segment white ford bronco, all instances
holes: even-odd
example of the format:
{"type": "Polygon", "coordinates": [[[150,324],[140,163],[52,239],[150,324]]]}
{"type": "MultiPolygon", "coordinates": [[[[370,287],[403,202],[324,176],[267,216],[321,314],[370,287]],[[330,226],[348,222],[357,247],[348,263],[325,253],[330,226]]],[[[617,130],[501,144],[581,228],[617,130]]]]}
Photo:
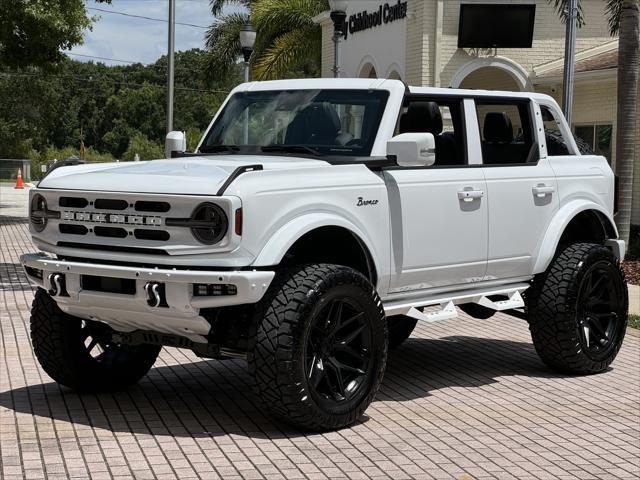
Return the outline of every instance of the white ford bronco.
{"type": "Polygon", "coordinates": [[[401,345],[417,323],[457,318],[460,309],[475,318],[487,318],[499,310],[527,319],[537,353],[550,368],[578,375],[605,371],[618,353],[626,330],[628,297],[620,262],[626,251],[614,224],[615,178],[605,158],[581,151],[554,99],[541,94],[409,87],[397,80],[347,79],[311,79],[242,84],[232,91],[192,154],[185,152],[180,132],[172,132],[167,139],[168,159],[144,162],[67,165],[52,169],[30,194],[30,231],[41,253],[21,257],[28,277],[38,285],[31,316],[32,345],[44,370],[59,383],[80,391],[104,391],[125,388],[147,374],[163,346],[186,348],[205,358],[246,358],[256,394],[268,412],[298,427],[319,430],[339,428],[357,420],[374,398],[383,377],[388,349],[401,345]]]}

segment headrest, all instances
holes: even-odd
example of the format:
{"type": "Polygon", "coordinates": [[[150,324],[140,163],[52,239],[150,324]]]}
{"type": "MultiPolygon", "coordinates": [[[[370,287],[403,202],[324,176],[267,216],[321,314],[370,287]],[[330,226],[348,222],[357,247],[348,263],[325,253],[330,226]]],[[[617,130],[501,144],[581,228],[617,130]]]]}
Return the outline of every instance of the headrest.
{"type": "Polygon", "coordinates": [[[338,114],[330,103],[313,103],[297,113],[287,130],[286,143],[291,144],[304,143],[309,140],[312,136],[321,137],[334,137],[341,131],[341,123],[338,114]]]}
{"type": "Polygon", "coordinates": [[[443,127],[442,117],[438,106],[435,102],[419,101],[410,103],[407,112],[402,115],[400,119],[400,133],[420,133],[418,132],[431,133],[438,136],[442,131],[443,127]]]}
{"type": "Polygon", "coordinates": [[[513,129],[511,121],[506,112],[488,112],[485,117],[483,129],[483,133],[485,142],[494,143],[511,143],[513,140],[513,129]]]}

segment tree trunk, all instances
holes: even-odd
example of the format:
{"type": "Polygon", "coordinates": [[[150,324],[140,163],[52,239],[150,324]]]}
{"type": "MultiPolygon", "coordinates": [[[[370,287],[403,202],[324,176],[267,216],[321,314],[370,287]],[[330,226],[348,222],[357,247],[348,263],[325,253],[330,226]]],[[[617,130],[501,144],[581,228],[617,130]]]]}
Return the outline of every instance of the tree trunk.
{"type": "Polygon", "coordinates": [[[622,0],[622,12],[620,16],[617,91],[617,118],[616,155],[617,173],[619,177],[619,212],[616,219],[620,237],[628,244],[629,240],[633,187],[633,174],[635,158],[640,152],[635,152],[636,136],[636,125],[640,51],[640,0],[622,0]]]}

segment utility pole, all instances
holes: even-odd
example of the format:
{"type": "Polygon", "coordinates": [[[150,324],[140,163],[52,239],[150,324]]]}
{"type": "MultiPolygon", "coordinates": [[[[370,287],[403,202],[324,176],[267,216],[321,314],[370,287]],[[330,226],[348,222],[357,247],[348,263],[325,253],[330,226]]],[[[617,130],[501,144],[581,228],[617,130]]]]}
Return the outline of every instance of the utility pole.
{"type": "Polygon", "coordinates": [[[571,120],[572,106],[573,90],[575,67],[575,49],[576,39],[577,17],[577,0],[569,0],[566,18],[565,53],[563,77],[563,89],[562,106],[565,117],[571,129],[571,120]]]}
{"type": "Polygon", "coordinates": [[[166,122],[166,128],[167,134],[173,130],[174,90],[174,58],[175,36],[175,0],[169,0],[168,39],[167,70],[167,99],[166,122]]]}

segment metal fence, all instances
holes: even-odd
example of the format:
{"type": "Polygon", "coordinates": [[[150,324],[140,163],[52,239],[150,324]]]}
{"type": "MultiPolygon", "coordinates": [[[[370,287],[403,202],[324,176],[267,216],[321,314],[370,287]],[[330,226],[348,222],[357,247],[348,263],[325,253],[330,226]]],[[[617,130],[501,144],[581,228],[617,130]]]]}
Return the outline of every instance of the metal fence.
{"type": "Polygon", "coordinates": [[[21,169],[23,182],[27,182],[31,180],[31,160],[27,159],[0,159],[0,181],[7,182],[15,182],[17,178],[18,170],[21,169]]]}

